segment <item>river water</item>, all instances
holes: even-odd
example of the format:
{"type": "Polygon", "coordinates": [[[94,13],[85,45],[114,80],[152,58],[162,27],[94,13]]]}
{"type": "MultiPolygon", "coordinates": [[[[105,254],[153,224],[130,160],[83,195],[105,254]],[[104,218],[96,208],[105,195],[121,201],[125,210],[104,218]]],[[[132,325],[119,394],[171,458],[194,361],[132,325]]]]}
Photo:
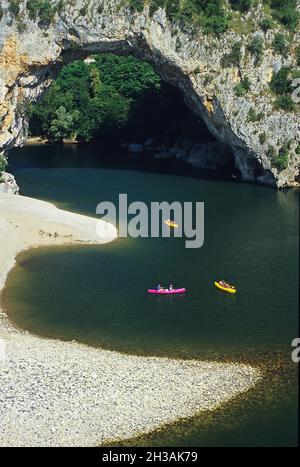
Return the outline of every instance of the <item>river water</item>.
{"type": "Polygon", "coordinates": [[[22,194],[53,202],[61,208],[94,216],[97,203],[108,200],[117,203],[119,193],[128,193],[128,201],[201,201],[205,203],[205,240],[202,249],[188,249],[184,247],[184,239],[173,238],[167,239],[119,239],[105,246],[63,247],[32,250],[19,255],[17,265],[9,276],[2,302],[10,318],[19,326],[39,335],[79,341],[109,349],[138,354],[251,362],[260,366],[267,373],[260,387],[212,416],[195,418],[139,440],[139,444],[224,445],[296,445],[297,439],[295,364],[291,363],[291,340],[298,335],[298,190],[276,191],[271,188],[222,180],[195,177],[187,170],[182,176],[178,167],[169,173],[166,164],[153,166],[140,160],[132,161],[122,154],[108,157],[104,150],[89,148],[38,146],[28,146],[10,153],[10,169],[16,177],[22,194]],[[153,297],[146,294],[145,289],[155,287],[158,283],[188,288],[185,296],[153,297]],[[213,285],[214,280],[222,278],[236,285],[238,293],[234,296],[220,292],[213,285]]]}

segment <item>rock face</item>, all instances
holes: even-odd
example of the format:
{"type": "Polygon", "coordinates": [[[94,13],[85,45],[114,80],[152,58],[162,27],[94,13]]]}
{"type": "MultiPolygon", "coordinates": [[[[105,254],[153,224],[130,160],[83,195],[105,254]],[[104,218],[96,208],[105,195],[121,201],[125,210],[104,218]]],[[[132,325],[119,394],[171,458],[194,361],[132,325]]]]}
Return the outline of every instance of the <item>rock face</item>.
{"type": "Polygon", "coordinates": [[[214,171],[231,165],[232,161],[232,157],[231,153],[225,145],[219,141],[215,141],[203,143],[196,143],[191,140],[187,139],[178,138],[174,146],[170,148],[166,147],[159,148],[155,153],[155,158],[159,159],[176,158],[177,160],[181,160],[185,162],[189,165],[195,168],[200,168],[214,170],[214,171]]]}
{"type": "Polygon", "coordinates": [[[42,24],[39,18],[30,20],[25,1],[20,1],[20,10],[16,17],[10,10],[8,1],[1,1],[0,26],[0,119],[2,128],[0,136],[0,150],[7,151],[11,146],[23,144],[27,131],[26,102],[37,99],[52,81],[62,64],[75,58],[85,58],[92,53],[111,52],[119,54],[132,54],[149,61],[164,80],[180,89],[188,106],[203,119],[216,138],[232,148],[237,168],[241,171],[243,180],[275,185],[279,187],[299,185],[299,156],[296,151],[300,143],[300,124],[299,111],[289,112],[274,109],[274,99],[268,86],[273,74],[285,65],[297,69],[295,46],[300,43],[300,33],[295,34],[290,51],[283,57],[275,53],[271,44],[278,27],[264,33],[258,25],[265,13],[260,3],[244,17],[244,21],[251,21],[255,26],[251,32],[241,34],[231,29],[217,38],[190,27],[181,27],[168,21],[164,10],[159,8],[150,16],[147,2],[143,11],[139,13],[131,10],[123,0],[88,1],[83,5],[82,0],[72,0],[64,5],[48,24],[42,24]],[[239,70],[235,67],[224,68],[221,64],[222,55],[231,51],[233,44],[240,41],[243,45],[239,70]],[[255,60],[245,46],[257,34],[263,39],[264,51],[260,65],[255,65],[255,60]],[[287,157],[288,166],[279,172],[275,166],[273,156],[286,144],[289,149],[287,157]],[[241,81],[241,73],[250,79],[251,90],[238,98],[234,88],[241,81]],[[249,110],[253,108],[260,119],[249,119],[249,110]]]}
{"type": "Polygon", "coordinates": [[[5,172],[1,174],[0,183],[0,193],[5,193],[18,194],[19,192],[19,188],[17,184],[13,175],[5,172]]]}

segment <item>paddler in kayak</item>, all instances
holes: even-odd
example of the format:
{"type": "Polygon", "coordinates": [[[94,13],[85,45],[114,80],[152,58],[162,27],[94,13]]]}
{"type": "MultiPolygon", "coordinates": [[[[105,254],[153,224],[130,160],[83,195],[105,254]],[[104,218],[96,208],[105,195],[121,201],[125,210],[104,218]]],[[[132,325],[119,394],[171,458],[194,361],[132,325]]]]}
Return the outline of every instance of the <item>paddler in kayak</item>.
{"type": "Polygon", "coordinates": [[[175,289],[174,288],[172,284],[169,285],[169,288],[166,288],[162,287],[159,283],[156,289],[158,291],[169,291],[167,290],[171,291],[175,289]]]}
{"type": "Polygon", "coordinates": [[[169,219],[165,220],[164,223],[168,226],[173,228],[177,228],[178,226],[178,224],[176,222],[169,219]]]}
{"type": "Polygon", "coordinates": [[[220,283],[219,284],[224,287],[226,288],[235,289],[235,287],[229,284],[222,280],[218,282],[220,283]]]}

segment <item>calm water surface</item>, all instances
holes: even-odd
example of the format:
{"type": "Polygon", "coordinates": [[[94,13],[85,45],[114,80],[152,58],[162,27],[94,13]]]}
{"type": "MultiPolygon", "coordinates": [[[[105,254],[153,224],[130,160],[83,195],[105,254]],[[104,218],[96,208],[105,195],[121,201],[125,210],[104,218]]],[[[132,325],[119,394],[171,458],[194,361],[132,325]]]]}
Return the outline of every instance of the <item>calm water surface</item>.
{"type": "MultiPolygon", "coordinates": [[[[62,208],[94,216],[96,206],[100,201],[109,200],[117,203],[119,193],[128,193],[128,201],[205,201],[205,243],[201,249],[185,249],[183,239],[120,239],[103,246],[45,248],[24,253],[19,256],[16,268],[11,273],[2,300],[11,319],[19,326],[38,334],[66,339],[75,339],[93,345],[138,354],[165,355],[188,358],[203,358],[266,362],[273,376],[281,372],[274,367],[290,367],[291,340],[298,335],[297,305],[298,295],[298,191],[292,190],[279,192],[265,187],[182,176],[154,171],[148,165],[147,170],[133,170],[133,163],[117,158],[114,165],[91,148],[57,148],[36,146],[14,151],[10,156],[11,168],[17,178],[22,194],[50,201],[62,208]],[[188,288],[185,296],[163,297],[148,296],[144,291],[158,283],[188,288]],[[234,283],[239,290],[236,296],[227,295],[214,288],[213,281],[220,278],[234,283]]],[[[260,398],[255,394],[237,426],[228,419],[202,432],[203,420],[196,420],[184,428],[177,427],[161,435],[160,442],[188,445],[246,445],[294,445],[297,440],[295,382],[290,374],[276,377],[277,390],[262,388],[260,398]]]]}

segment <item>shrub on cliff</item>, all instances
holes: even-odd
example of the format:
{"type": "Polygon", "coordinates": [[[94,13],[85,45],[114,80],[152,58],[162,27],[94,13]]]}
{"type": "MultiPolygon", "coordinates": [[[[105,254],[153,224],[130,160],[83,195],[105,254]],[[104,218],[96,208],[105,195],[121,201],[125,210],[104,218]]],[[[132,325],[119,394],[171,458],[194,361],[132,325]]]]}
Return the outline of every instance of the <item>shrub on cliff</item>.
{"type": "Polygon", "coordinates": [[[247,115],[247,121],[252,123],[257,122],[261,120],[265,117],[265,114],[262,112],[256,112],[254,108],[255,107],[250,107],[250,108],[247,115]]]}
{"type": "Polygon", "coordinates": [[[129,4],[130,8],[138,12],[142,12],[144,8],[144,0],[129,0],[129,4]]]}
{"type": "MultiPolygon", "coordinates": [[[[224,7],[224,2],[221,0],[187,0],[183,1],[177,0],[151,0],[148,2],[149,6],[149,13],[151,17],[160,8],[165,9],[168,19],[172,21],[177,21],[197,25],[203,28],[205,32],[210,33],[219,34],[227,30],[229,25],[229,18],[224,7]]],[[[129,0],[129,5],[131,9],[141,13],[146,2],[142,0],[129,0]]]]}
{"type": "MultiPolygon", "coordinates": [[[[129,0],[129,5],[132,10],[140,13],[143,11],[145,4],[149,4],[149,12],[151,17],[158,8],[165,8],[168,20],[190,23],[201,26],[208,33],[220,34],[228,29],[230,25],[230,16],[224,0],[129,0]]],[[[263,0],[273,18],[285,26],[290,30],[295,31],[299,22],[299,14],[296,8],[297,0],[263,0]]],[[[257,4],[257,0],[228,0],[232,10],[243,14],[249,11],[252,5],[257,4]]],[[[261,21],[261,27],[265,30],[270,29],[274,23],[269,19],[261,21]]]]}
{"type": "Polygon", "coordinates": [[[272,165],[277,168],[278,171],[282,171],[288,167],[288,160],[289,146],[290,145],[286,144],[281,147],[279,151],[277,152],[274,147],[270,146],[269,147],[266,153],[266,154],[271,161],[272,165]]]}
{"type": "Polygon", "coordinates": [[[277,33],[274,38],[272,45],[276,53],[277,52],[279,54],[284,55],[286,54],[288,50],[288,46],[284,35],[281,33],[277,33]]]}
{"type": "Polygon", "coordinates": [[[61,0],[54,4],[52,4],[50,0],[27,0],[26,7],[28,11],[30,19],[35,20],[39,19],[40,24],[44,24],[45,25],[50,23],[53,19],[56,13],[61,11],[65,3],[61,0]]]}
{"type": "Polygon", "coordinates": [[[250,9],[252,2],[252,0],[229,0],[230,5],[233,10],[237,10],[241,12],[246,12],[250,9]]]}
{"type": "Polygon", "coordinates": [[[242,97],[243,96],[250,90],[251,86],[251,85],[250,81],[248,77],[246,77],[242,79],[240,83],[237,84],[234,88],[235,93],[238,97],[242,97]]]}
{"type": "Polygon", "coordinates": [[[269,18],[263,18],[265,19],[261,20],[260,25],[261,29],[265,32],[274,27],[274,22],[269,18]]]}
{"type": "Polygon", "coordinates": [[[296,57],[297,65],[300,66],[300,47],[299,45],[296,49],[296,57]]]}
{"type": "Polygon", "coordinates": [[[274,105],[276,109],[282,109],[288,111],[293,111],[295,108],[295,104],[293,101],[291,96],[287,94],[283,94],[285,95],[278,96],[275,101],[275,103],[274,105]]]}
{"type": "Polygon", "coordinates": [[[281,171],[287,168],[288,166],[288,153],[289,149],[288,145],[283,145],[280,149],[278,153],[273,160],[274,162],[274,166],[278,169],[276,170],[281,171]]]}
{"type": "MultiPolygon", "coordinates": [[[[154,16],[152,15],[160,8],[165,8],[167,11],[167,6],[169,10],[169,3],[171,8],[169,11],[170,14],[173,9],[173,13],[177,14],[179,9],[179,1],[166,2],[165,0],[150,0],[149,5],[149,12],[150,16],[154,16]]],[[[172,16],[171,13],[169,16],[171,17],[172,16]]]]}
{"type": "Polygon", "coordinates": [[[267,140],[267,136],[265,132],[261,132],[259,135],[259,140],[261,145],[265,144],[267,140]]]}
{"type": "Polygon", "coordinates": [[[295,109],[295,105],[292,99],[292,93],[293,87],[292,89],[291,69],[288,67],[282,67],[277,74],[273,74],[270,84],[270,88],[277,96],[274,105],[276,109],[283,109],[287,111],[291,111],[295,109]]]}
{"type": "Polygon", "coordinates": [[[227,67],[234,66],[238,67],[241,61],[242,57],[241,48],[241,42],[237,42],[233,44],[233,45],[230,53],[226,53],[222,56],[221,61],[221,66],[225,68],[227,67]]]}
{"type": "Polygon", "coordinates": [[[263,53],[263,39],[259,36],[254,36],[251,41],[248,43],[247,48],[250,52],[255,58],[254,63],[255,66],[259,65],[261,61],[263,53]]]}
{"type": "Polygon", "coordinates": [[[270,87],[272,91],[276,94],[280,95],[287,94],[291,94],[292,92],[291,82],[290,75],[290,71],[291,71],[289,67],[282,67],[275,75],[274,73],[270,82],[270,87]]]}
{"type": "Polygon", "coordinates": [[[297,0],[272,0],[269,2],[272,9],[272,16],[281,23],[292,31],[296,31],[297,27],[299,23],[299,19],[300,15],[296,8],[297,6],[297,0]]]}
{"type": "Polygon", "coordinates": [[[16,17],[19,15],[20,11],[20,0],[8,0],[9,11],[16,17]]]}

